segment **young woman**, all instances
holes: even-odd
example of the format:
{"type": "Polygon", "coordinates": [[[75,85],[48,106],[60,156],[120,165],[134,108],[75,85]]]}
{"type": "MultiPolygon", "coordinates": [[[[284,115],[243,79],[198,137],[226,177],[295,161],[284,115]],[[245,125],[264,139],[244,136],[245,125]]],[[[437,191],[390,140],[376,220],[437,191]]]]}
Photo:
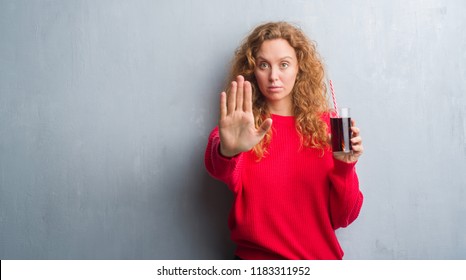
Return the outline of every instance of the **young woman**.
{"type": "Polygon", "coordinates": [[[363,150],[359,129],[352,124],[352,153],[344,155],[333,154],[329,145],[329,110],[324,79],[324,69],[314,45],[301,30],[285,22],[272,22],[256,27],[236,52],[231,69],[229,90],[220,94],[220,116],[218,124],[210,134],[205,155],[205,165],[211,176],[225,182],[235,197],[229,218],[229,225],[232,240],[237,244],[236,258],[245,259],[342,259],[343,253],[335,234],[336,229],[347,226],[357,218],[362,205],[363,197],[360,191],[355,165],[363,150]]]}

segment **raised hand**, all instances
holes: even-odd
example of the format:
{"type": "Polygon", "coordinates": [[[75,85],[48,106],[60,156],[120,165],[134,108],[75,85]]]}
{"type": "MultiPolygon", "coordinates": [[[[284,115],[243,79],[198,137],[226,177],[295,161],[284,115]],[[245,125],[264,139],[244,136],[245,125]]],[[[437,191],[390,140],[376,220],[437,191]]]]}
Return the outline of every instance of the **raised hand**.
{"type": "Polygon", "coordinates": [[[229,93],[222,92],[220,98],[220,116],[219,123],[220,145],[220,153],[226,157],[232,157],[240,153],[251,150],[254,146],[260,142],[272,125],[272,121],[270,118],[266,119],[258,129],[254,125],[254,117],[252,109],[252,90],[250,82],[244,80],[244,76],[238,76],[236,80],[232,82],[229,93]]]}

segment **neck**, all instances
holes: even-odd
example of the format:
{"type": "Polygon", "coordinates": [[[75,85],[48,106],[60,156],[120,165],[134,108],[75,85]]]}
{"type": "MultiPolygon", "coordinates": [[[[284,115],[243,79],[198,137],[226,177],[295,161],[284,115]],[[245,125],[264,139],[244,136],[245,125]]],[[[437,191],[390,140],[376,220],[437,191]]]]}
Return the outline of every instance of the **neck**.
{"type": "Polygon", "coordinates": [[[283,116],[291,116],[295,115],[293,113],[292,104],[287,102],[268,102],[267,105],[268,109],[271,114],[283,116]]]}

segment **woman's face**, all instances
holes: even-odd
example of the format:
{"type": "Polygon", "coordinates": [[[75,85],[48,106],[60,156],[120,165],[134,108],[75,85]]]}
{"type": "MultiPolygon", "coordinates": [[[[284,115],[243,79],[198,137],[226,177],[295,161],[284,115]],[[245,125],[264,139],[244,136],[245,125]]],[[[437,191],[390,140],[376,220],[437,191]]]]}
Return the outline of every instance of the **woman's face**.
{"type": "Polygon", "coordinates": [[[256,66],[254,73],[260,90],[262,94],[266,99],[269,107],[276,108],[282,108],[286,107],[290,109],[292,108],[292,101],[291,92],[294,86],[299,68],[295,50],[285,39],[272,39],[263,42],[256,56],[256,66]]]}

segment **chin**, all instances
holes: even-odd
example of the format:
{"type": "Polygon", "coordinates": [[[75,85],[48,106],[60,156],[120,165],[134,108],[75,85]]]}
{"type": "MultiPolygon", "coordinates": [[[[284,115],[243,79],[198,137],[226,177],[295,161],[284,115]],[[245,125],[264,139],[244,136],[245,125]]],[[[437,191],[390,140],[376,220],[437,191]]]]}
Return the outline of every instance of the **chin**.
{"type": "Polygon", "coordinates": [[[288,94],[280,93],[267,93],[269,94],[263,96],[268,100],[273,101],[279,101],[285,99],[289,96],[288,94]]]}

